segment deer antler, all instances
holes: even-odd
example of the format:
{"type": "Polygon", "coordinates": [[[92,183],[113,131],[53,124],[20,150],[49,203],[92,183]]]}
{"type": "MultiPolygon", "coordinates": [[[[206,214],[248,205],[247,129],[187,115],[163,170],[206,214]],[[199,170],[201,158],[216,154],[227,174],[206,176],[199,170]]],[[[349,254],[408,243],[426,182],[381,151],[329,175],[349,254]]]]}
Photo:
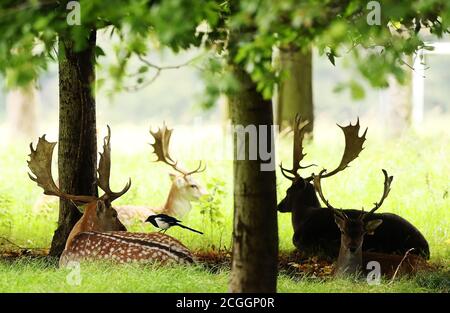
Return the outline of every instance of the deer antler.
{"type": "Polygon", "coordinates": [[[325,204],[326,206],[334,211],[336,215],[340,216],[343,219],[348,219],[348,217],[342,209],[337,209],[330,205],[329,201],[324,197],[321,185],[321,179],[323,176],[321,175],[327,171],[324,168],[319,174],[318,176],[312,175],[313,176],[313,180],[314,186],[321,199],[325,204]]]}
{"type": "Polygon", "coordinates": [[[118,198],[127,192],[131,186],[131,178],[128,182],[123,189],[119,192],[115,192],[111,191],[110,186],[110,180],[111,158],[111,145],[110,141],[111,137],[111,128],[107,124],[108,134],[104,139],[103,148],[103,153],[100,153],[100,158],[99,165],[97,170],[98,174],[97,182],[98,186],[106,193],[102,197],[103,199],[107,199],[112,202],[114,200],[118,198]]]}
{"type": "MultiPolygon", "coordinates": [[[[359,155],[360,152],[364,149],[363,146],[368,128],[367,127],[362,136],[359,136],[360,125],[359,122],[359,117],[355,125],[349,124],[348,126],[344,126],[338,125],[342,130],[344,134],[345,138],[345,147],[343,155],[340,163],[338,167],[332,171],[322,176],[322,178],[330,177],[334,175],[348,167],[349,163],[356,159],[359,155]]],[[[307,178],[308,181],[312,178],[307,178]]]]}
{"type": "Polygon", "coordinates": [[[156,154],[157,158],[154,162],[160,161],[172,167],[176,171],[186,176],[196,173],[202,172],[206,169],[205,165],[202,169],[202,163],[200,160],[199,166],[195,170],[191,171],[186,171],[178,166],[178,161],[174,161],[169,154],[169,150],[170,140],[173,130],[168,128],[165,123],[162,124],[164,125],[155,132],[154,133],[151,129],[150,132],[155,141],[152,145],[154,149],[154,153],[156,154]]]}
{"type": "MultiPolygon", "coordinates": [[[[384,183],[384,190],[381,198],[379,202],[375,203],[375,207],[370,210],[369,212],[365,213],[363,208],[359,219],[365,219],[379,209],[384,201],[387,197],[390,191],[390,186],[393,180],[393,176],[388,176],[387,170],[382,170],[385,178],[384,183]]],[[[321,175],[327,170],[323,169],[317,176],[313,174],[313,180],[314,186],[320,198],[328,208],[332,209],[342,217],[347,218],[346,214],[342,210],[336,209],[331,205],[328,200],[324,197],[321,185],[321,178],[325,176],[321,175]]]]}
{"type": "Polygon", "coordinates": [[[389,176],[386,170],[384,169],[382,169],[382,170],[384,177],[384,188],[382,196],[379,202],[374,203],[375,206],[367,213],[363,215],[363,218],[365,218],[373,213],[380,208],[384,201],[387,197],[389,194],[390,190],[390,186],[393,180],[393,176],[389,176]]]}
{"type": "Polygon", "coordinates": [[[37,183],[39,187],[43,188],[44,194],[56,196],[72,201],[80,203],[88,203],[97,200],[96,196],[71,195],[61,192],[53,180],[51,166],[53,153],[56,142],[49,142],[45,139],[45,135],[39,138],[39,140],[35,150],[32,145],[34,144],[30,143],[30,159],[27,163],[29,168],[35,177],[28,173],[30,179],[37,183]]]}
{"type": "Polygon", "coordinates": [[[301,166],[300,163],[306,155],[303,151],[303,141],[306,130],[306,126],[310,123],[303,121],[299,114],[297,114],[294,121],[293,130],[294,134],[293,145],[293,165],[292,169],[283,168],[282,163],[280,165],[282,175],[292,181],[294,181],[300,178],[298,171],[315,165],[313,164],[306,166],[301,166]]]}
{"type": "Polygon", "coordinates": [[[324,169],[320,171],[320,172],[317,176],[313,174],[313,176],[312,174],[314,186],[319,196],[325,205],[329,208],[335,210],[335,208],[334,207],[330,205],[329,201],[324,197],[321,185],[321,178],[323,177],[322,174],[326,172],[326,169],[324,169]]]}

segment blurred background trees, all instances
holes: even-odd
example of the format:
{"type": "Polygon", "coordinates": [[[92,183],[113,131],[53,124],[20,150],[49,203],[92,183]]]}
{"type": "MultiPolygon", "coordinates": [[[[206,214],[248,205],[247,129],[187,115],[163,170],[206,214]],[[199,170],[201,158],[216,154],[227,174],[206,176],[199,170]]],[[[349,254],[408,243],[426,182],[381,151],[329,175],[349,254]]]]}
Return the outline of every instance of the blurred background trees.
{"type": "MultiPolygon", "coordinates": [[[[56,121],[55,104],[59,102],[59,167],[61,190],[72,194],[95,193],[96,135],[96,109],[98,101],[100,120],[134,124],[138,122],[161,121],[168,117],[174,121],[188,123],[198,116],[218,121],[217,99],[224,94],[228,95],[232,123],[244,125],[274,125],[272,101],[276,85],[278,90],[278,122],[290,119],[298,110],[314,121],[314,110],[324,112],[338,120],[364,114],[372,109],[364,103],[374,102],[378,90],[409,82],[410,68],[408,57],[421,49],[429,49],[424,38],[440,38],[448,31],[450,17],[449,2],[442,0],[408,1],[382,1],[379,23],[369,23],[367,1],[357,0],[295,1],[189,1],[175,0],[155,1],[79,1],[81,25],[68,25],[66,2],[6,0],[0,5],[0,71],[9,86],[25,86],[36,80],[41,81],[43,98],[43,116],[56,121]],[[280,49],[279,69],[274,66],[273,49],[280,49]],[[357,99],[359,105],[342,107],[339,103],[357,99]],[[348,67],[348,72],[334,73],[342,65],[348,67]],[[200,105],[214,109],[207,113],[200,111],[200,105]],[[165,64],[181,70],[170,73],[165,64]],[[55,82],[55,73],[59,71],[59,83],[55,82]],[[342,92],[350,92],[351,98],[342,96],[342,92]],[[341,91],[340,95],[332,94],[333,89],[341,91]],[[199,110],[191,111],[197,102],[199,110]],[[59,101],[55,96],[59,87],[59,101]]],[[[235,215],[234,232],[235,242],[239,243],[240,238],[254,238],[245,242],[246,251],[234,250],[235,260],[242,263],[233,271],[231,291],[275,291],[276,263],[276,212],[275,173],[265,173],[263,179],[253,173],[262,160],[235,160],[235,215]],[[267,255],[262,251],[266,244],[271,248],[267,255]],[[251,192],[241,192],[245,186],[251,186],[251,192]],[[254,277],[257,271],[268,274],[254,277]],[[264,194],[266,201],[258,202],[264,194]]],[[[76,209],[70,204],[62,203],[59,224],[64,230],[56,234],[53,255],[59,254],[68,231],[77,219],[76,209]]],[[[381,101],[385,112],[382,119],[389,115],[408,121],[409,112],[398,114],[386,101],[381,101]]],[[[408,108],[407,96],[394,91],[402,101],[392,100],[398,106],[408,108]]]]}

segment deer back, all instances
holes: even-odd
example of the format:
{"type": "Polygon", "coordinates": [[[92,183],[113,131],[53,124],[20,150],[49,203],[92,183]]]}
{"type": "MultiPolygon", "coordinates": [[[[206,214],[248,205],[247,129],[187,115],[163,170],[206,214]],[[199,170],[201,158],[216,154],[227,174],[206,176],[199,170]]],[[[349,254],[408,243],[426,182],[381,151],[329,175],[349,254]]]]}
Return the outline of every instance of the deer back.
{"type": "Polygon", "coordinates": [[[107,232],[100,232],[90,231],[78,234],[63,253],[60,259],[60,266],[65,266],[72,261],[108,260],[120,263],[128,263],[132,262],[143,263],[149,263],[158,262],[163,264],[170,263],[194,263],[192,252],[179,241],[171,236],[159,233],[134,233],[121,231],[107,232]]]}

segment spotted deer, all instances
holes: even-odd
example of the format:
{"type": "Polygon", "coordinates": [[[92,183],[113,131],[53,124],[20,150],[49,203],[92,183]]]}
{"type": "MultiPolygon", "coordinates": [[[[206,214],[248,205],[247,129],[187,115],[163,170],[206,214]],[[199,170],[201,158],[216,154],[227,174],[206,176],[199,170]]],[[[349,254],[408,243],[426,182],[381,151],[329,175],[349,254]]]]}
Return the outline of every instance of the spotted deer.
{"type": "Polygon", "coordinates": [[[179,166],[179,162],[173,160],[169,152],[169,145],[173,129],[169,129],[164,125],[155,132],[150,131],[151,136],[154,138],[153,148],[157,158],[155,162],[161,162],[170,166],[177,174],[171,173],[169,174],[172,184],[168,196],[164,205],[160,207],[139,206],[127,205],[115,207],[119,215],[119,219],[128,225],[137,220],[143,223],[150,215],[160,214],[164,214],[178,218],[183,218],[192,208],[191,201],[197,201],[203,196],[208,193],[191,175],[205,171],[206,167],[202,167],[202,162],[200,162],[197,168],[191,171],[188,171],[179,166]]]}
{"type": "Polygon", "coordinates": [[[84,207],[83,215],[70,232],[66,245],[59,262],[60,266],[66,266],[70,261],[93,260],[110,260],[122,263],[129,262],[162,262],[193,263],[193,257],[190,251],[180,242],[171,236],[159,233],[137,233],[127,232],[125,227],[118,218],[116,210],[110,204],[128,191],[131,185],[131,179],[120,192],[113,192],[110,187],[111,147],[110,143],[111,131],[108,125],[108,134],[105,138],[98,168],[97,185],[105,192],[101,197],[67,194],[59,190],[52,177],[51,165],[53,152],[56,142],[48,142],[44,136],[40,137],[35,150],[30,143],[30,159],[28,163],[29,168],[33,175],[29,174],[30,178],[44,190],[44,194],[58,197],[67,200],[84,207]]]}
{"type": "Polygon", "coordinates": [[[380,208],[390,191],[393,176],[389,176],[387,172],[383,169],[384,179],[384,189],[380,201],[376,202],[371,210],[366,213],[363,208],[358,217],[349,217],[343,210],[334,208],[323,194],[321,183],[322,174],[326,171],[321,171],[318,176],[313,177],[313,182],[319,196],[322,201],[328,208],[334,212],[334,220],[341,233],[340,248],[335,268],[335,275],[360,275],[366,268],[366,264],[371,261],[377,261],[380,265],[380,274],[390,276],[392,276],[397,268],[401,269],[402,273],[410,273],[424,267],[425,261],[421,257],[409,254],[409,250],[404,256],[400,255],[378,253],[364,252],[362,248],[365,238],[374,234],[376,230],[383,222],[381,218],[370,219],[371,215],[380,208]]]}
{"type": "MultiPolygon", "coordinates": [[[[297,249],[307,255],[321,255],[332,258],[336,258],[339,252],[341,233],[335,222],[333,210],[321,207],[312,182],[314,175],[306,177],[300,176],[299,171],[308,168],[313,165],[302,166],[301,163],[306,154],[304,153],[303,142],[306,125],[298,115],[294,120],[293,164],[292,169],[287,169],[280,164],[282,174],[292,182],[291,186],[287,189],[285,198],[278,204],[278,212],[292,212],[292,224],[294,229],[293,242],[297,249]]],[[[366,238],[362,247],[363,251],[371,251],[379,253],[398,254],[402,255],[412,248],[414,253],[429,258],[429,247],[427,241],[417,228],[406,220],[397,215],[389,213],[373,213],[367,217],[367,221],[374,219],[380,219],[384,222],[379,226],[375,234],[366,238]]],[[[356,125],[338,126],[343,131],[345,139],[345,148],[339,164],[334,170],[322,174],[321,178],[331,177],[347,168],[351,162],[357,158],[362,150],[367,130],[360,136],[359,118],[356,125]]],[[[360,214],[360,210],[343,210],[349,218],[357,218],[360,214]]]]}

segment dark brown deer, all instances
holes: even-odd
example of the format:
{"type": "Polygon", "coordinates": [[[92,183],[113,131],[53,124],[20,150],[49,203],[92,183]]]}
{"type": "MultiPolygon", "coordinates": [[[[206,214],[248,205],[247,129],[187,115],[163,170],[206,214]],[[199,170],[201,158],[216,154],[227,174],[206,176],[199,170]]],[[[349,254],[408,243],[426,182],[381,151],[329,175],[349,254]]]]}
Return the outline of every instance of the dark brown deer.
{"type": "Polygon", "coordinates": [[[51,169],[52,155],[56,142],[49,142],[45,139],[45,135],[39,139],[36,149],[30,144],[31,154],[28,163],[29,168],[34,175],[29,174],[30,178],[38,184],[44,190],[44,194],[54,196],[71,201],[75,204],[84,206],[83,215],[74,227],[69,235],[64,252],[60,258],[60,266],[65,266],[70,261],[93,260],[110,260],[120,262],[168,262],[189,263],[193,262],[193,257],[190,251],[176,239],[167,235],[158,233],[135,233],[127,232],[125,227],[117,217],[117,212],[110,204],[127,192],[131,185],[131,179],[120,192],[113,192],[110,187],[111,148],[110,143],[111,132],[108,125],[108,134],[104,140],[103,151],[100,155],[97,184],[105,193],[100,197],[68,194],[61,192],[54,182],[51,169]]]}
{"type": "MultiPolygon", "coordinates": [[[[307,255],[322,255],[334,258],[338,256],[340,244],[340,232],[334,221],[334,211],[327,207],[322,208],[317,197],[312,181],[313,175],[306,177],[300,177],[299,170],[309,167],[300,164],[305,155],[303,151],[304,124],[298,115],[294,124],[293,165],[292,169],[285,169],[280,165],[283,175],[292,181],[292,185],[287,189],[285,198],[278,205],[278,211],[283,212],[292,212],[292,223],[294,230],[293,243],[299,250],[307,255]]],[[[374,213],[369,216],[367,220],[378,219],[383,220],[376,233],[365,240],[362,249],[366,251],[402,255],[412,248],[414,253],[429,258],[429,247],[426,240],[419,230],[406,220],[397,215],[389,213],[374,213]]],[[[359,136],[360,126],[359,121],[354,125],[350,124],[344,127],[338,125],[343,131],[345,138],[345,149],[338,167],[330,172],[322,174],[322,178],[330,177],[345,169],[356,158],[363,149],[367,128],[361,137],[359,136]]],[[[357,218],[360,214],[360,210],[343,210],[349,218],[357,218]]]]}
{"type": "Polygon", "coordinates": [[[368,219],[372,214],[380,208],[385,198],[388,196],[393,177],[388,175],[383,169],[384,179],[384,189],[381,199],[369,212],[361,211],[359,216],[355,218],[350,218],[341,209],[337,209],[332,206],[323,194],[320,180],[324,171],[320,172],[318,176],[314,177],[314,185],[320,198],[326,205],[330,209],[334,210],[334,220],[341,233],[340,249],[335,268],[335,275],[358,275],[365,271],[367,262],[376,261],[380,264],[380,275],[393,276],[398,267],[400,274],[411,273],[423,268],[427,262],[418,256],[410,255],[408,250],[405,256],[388,254],[364,252],[362,250],[364,240],[369,236],[373,235],[378,227],[383,223],[383,219],[368,219]]]}
{"type": "Polygon", "coordinates": [[[191,175],[202,172],[206,169],[200,162],[197,168],[191,171],[185,170],[180,166],[178,161],[174,161],[170,154],[169,149],[170,141],[173,129],[169,129],[165,124],[155,132],[150,131],[151,136],[154,138],[153,149],[157,158],[155,161],[164,163],[170,166],[177,174],[171,173],[170,176],[172,183],[167,199],[164,205],[160,207],[156,207],[127,205],[116,207],[120,220],[128,224],[137,220],[143,222],[151,215],[160,214],[165,214],[173,217],[182,218],[192,209],[191,201],[197,201],[203,196],[207,194],[206,190],[191,175]]]}

